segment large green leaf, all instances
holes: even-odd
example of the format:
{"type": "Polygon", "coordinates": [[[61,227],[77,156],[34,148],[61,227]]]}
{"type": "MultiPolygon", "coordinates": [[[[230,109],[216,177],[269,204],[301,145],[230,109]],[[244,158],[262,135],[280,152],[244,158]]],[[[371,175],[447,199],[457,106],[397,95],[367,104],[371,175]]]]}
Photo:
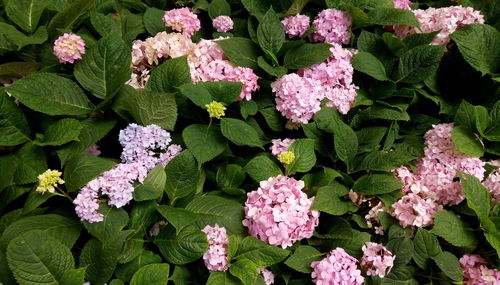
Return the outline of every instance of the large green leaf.
{"type": "Polygon", "coordinates": [[[112,160],[99,157],[92,155],[83,153],[78,156],[73,157],[69,162],[64,169],[64,174],[63,176],[66,183],[66,187],[70,192],[75,191],[84,186],[90,181],[98,176],[102,173],[106,171],[111,169],[116,163],[112,160]]]}
{"type": "Polygon", "coordinates": [[[358,179],[354,184],[352,188],[354,192],[365,194],[373,195],[389,193],[401,188],[404,184],[399,180],[392,174],[385,173],[383,174],[371,174],[365,175],[358,179]]]}
{"type": "Polygon", "coordinates": [[[117,268],[116,272],[116,276],[125,282],[128,282],[139,269],[144,266],[149,264],[156,263],[161,263],[162,260],[160,256],[148,250],[141,250],[141,253],[135,258],[131,261],[117,268]]]}
{"type": "Polygon", "coordinates": [[[48,284],[52,284],[56,285],[65,272],[74,268],[74,262],[72,254],[69,248],[56,239],[44,232],[39,230],[33,230],[13,239],[9,244],[7,250],[7,259],[10,267],[17,281],[22,285],[48,284]]]}
{"type": "Polygon", "coordinates": [[[475,136],[471,130],[464,126],[454,126],[452,130],[452,140],[454,144],[457,151],[464,153],[470,156],[479,157],[484,156],[484,148],[479,138],[475,136]]]}
{"type": "Polygon", "coordinates": [[[245,122],[241,120],[232,118],[221,118],[221,131],[224,136],[231,141],[237,145],[241,146],[242,145],[253,146],[262,148],[262,142],[259,137],[259,135],[254,128],[245,122]]]}
{"type": "Polygon", "coordinates": [[[229,273],[218,271],[211,273],[207,281],[206,285],[240,285],[241,283],[238,279],[232,276],[229,273]]]}
{"type": "Polygon", "coordinates": [[[461,53],[466,61],[474,68],[483,74],[494,74],[500,72],[500,33],[494,27],[484,24],[472,24],[455,31],[450,37],[455,41],[461,53]]]}
{"type": "Polygon", "coordinates": [[[185,150],[171,160],[165,168],[166,180],[165,191],[171,201],[171,205],[175,204],[175,201],[191,194],[196,191],[199,178],[199,172],[196,161],[190,150],[185,150]]]}
{"type": "Polygon", "coordinates": [[[298,139],[292,143],[288,150],[289,151],[294,153],[295,157],[292,163],[288,164],[286,168],[288,172],[307,172],[313,168],[316,163],[316,156],[314,150],[314,140],[310,139],[298,139]]]}
{"type": "Polygon", "coordinates": [[[302,273],[308,273],[312,272],[311,263],[320,260],[324,255],[315,248],[311,246],[305,245],[296,248],[295,252],[285,261],[285,264],[294,269],[302,273]]]}
{"type": "Polygon", "coordinates": [[[149,264],[142,267],[134,274],[130,283],[132,285],[140,285],[144,284],[157,285],[164,285],[167,283],[169,275],[169,264],[165,263],[158,263],[154,264],[149,264]]]}
{"type": "Polygon", "coordinates": [[[57,146],[62,145],[71,141],[79,140],[77,139],[83,127],[78,120],[69,118],[65,118],[58,121],[50,125],[47,129],[42,139],[33,142],[37,145],[42,146],[52,145],[50,146],[57,146]]]}
{"type": "Polygon", "coordinates": [[[48,6],[50,2],[46,1],[34,0],[16,0],[12,1],[5,1],[5,11],[10,20],[11,20],[24,30],[28,32],[34,32],[37,26],[44,9],[48,6]]]}
{"type": "Polygon", "coordinates": [[[164,168],[161,164],[159,164],[150,171],[142,184],[136,186],[134,190],[133,196],[135,201],[139,201],[152,200],[157,199],[162,197],[163,192],[165,188],[166,180],[166,174],[164,168]]]}
{"type": "Polygon", "coordinates": [[[416,83],[425,80],[436,72],[439,66],[439,64],[444,53],[444,48],[440,45],[424,45],[413,48],[402,55],[399,64],[398,73],[399,81],[406,83],[416,83]]]}
{"type": "Polygon", "coordinates": [[[466,223],[452,212],[443,210],[436,213],[435,217],[434,226],[431,232],[443,238],[448,242],[456,246],[469,248],[477,246],[477,239],[474,233],[466,223]]]}
{"type": "Polygon", "coordinates": [[[228,39],[215,41],[223,49],[224,53],[232,63],[239,66],[248,67],[254,69],[258,67],[257,59],[259,55],[259,49],[257,45],[250,39],[237,37],[233,37],[228,39]]]}
{"type": "Polygon", "coordinates": [[[418,228],[417,232],[413,241],[414,247],[414,255],[413,257],[418,266],[424,269],[426,269],[428,265],[430,258],[434,257],[443,252],[436,237],[432,234],[422,228],[418,228]]]}
{"type": "Polygon", "coordinates": [[[356,211],[357,207],[349,201],[344,201],[341,197],[346,195],[348,188],[338,183],[333,183],[319,188],[316,194],[314,202],[311,209],[317,210],[333,215],[341,215],[345,214],[350,211],[356,211]]]}
{"type": "Polygon", "coordinates": [[[153,91],[160,92],[172,93],[177,91],[177,88],[186,83],[191,83],[191,79],[190,72],[187,60],[187,56],[182,56],[175,58],[166,60],[166,61],[154,69],[153,70],[150,77],[148,81],[145,89],[153,91]]]}
{"type": "Polygon", "coordinates": [[[170,226],[163,229],[158,236],[154,237],[154,243],[159,249],[164,258],[169,262],[175,264],[185,264],[193,261],[201,257],[208,248],[208,243],[206,234],[199,230],[192,227],[186,227],[177,234],[170,226]]]}
{"type": "Polygon", "coordinates": [[[153,36],[160,32],[165,31],[166,29],[165,24],[164,26],[163,18],[165,11],[155,8],[148,7],[145,12],[143,16],[143,19],[144,25],[149,34],[153,36]]]}
{"type": "Polygon", "coordinates": [[[88,232],[99,240],[104,243],[111,238],[120,234],[122,230],[127,224],[129,220],[128,214],[125,210],[121,208],[117,208],[109,206],[104,203],[100,205],[99,211],[103,216],[103,221],[99,222],[89,223],[84,221],[84,225],[88,232]]]}
{"type": "Polygon", "coordinates": [[[194,199],[187,205],[185,209],[197,214],[198,218],[196,221],[197,226],[202,229],[207,225],[213,225],[217,224],[226,228],[227,232],[230,234],[239,234],[243,233],[243,226],[241,222],[244,216],[243,207],[239,202],[213,195],[206,195],[194,199]]]}
{"type": "Polygon", "coordinates": [[[130,79],[131,69],[130,71],[131,55],[130,50],[120,37],[112,35],[100,39],[97,44],[88,50],[84,55],[82,60],[77,61],[74,71],[75,77],[82,86],[96,97],[101,99],[113,97],[128,79],[130,79]]]}
{"type": "Polygon", "coordinates": [[[374,78],[381,81],[388,80],[385,69],[384,65],[373,55],[367,52],[362,51],[353,55],[352,60],[352,64],[355,69],[359,71],[369,75],[374,78]]]}
{"type": "Polygon", "coordinates": [[[32,73],[16,82],[16,83],[6,88],[6,90],[22,103],[32,109],[50,115],[83,115],[90,112],[91,104],[86,96],[76,83],[70,80],[51,73],[32,73]]]}
{"type": "Polygon", "coordinates": [[[13,100],[6,95],[0,92],[0,145],[7,146],[13,146],[24,143],[30,140],[30,129],[27,121],[23,113],[19,107],[15,104],[13,100]]]}
{"type": "Polygon", "coordinates": [[[463,275],[461,267],[458,258],[450,252],[444,251],[433,257],[432,258],[441,270],[450,278],[455,281],[463,281],[463,275]]]}
{"type": "Polygon", "coordinates": [[[231,12],[231,8],[229,4],[226,0],[213,0],[208,7],[208,13],[211,19],[215,18],[222,15],[229,16],[230,16],[231,12]]]}
{"type": "Polygon", "coordinates": [[[284,175],[279,165],[274,158],[268,155],[258,155],[253,158],[246,164],[244,168],[251,178],[258,182],[266,180],[270,177],[274,177],[280,175],[284,175]]]}
{"type": "Polygon", "coordinates": [[[219,128],[215,126],[211,126],[196,124],[194,124],[187,127],[183,130],[182,135],[184,141],[186,145],[191,151],[196,158],[198,162],[199,166],[205,162],[209,161],[221,154],[227,146],[227,142],[223,136],[219,128]]]}
{"type": "Polygon", "coordinates": [[[285,250],[278,247],[269,245],[254,237],[246,237],[240,244],[236,253],[232,258],[236,260],[247,259],[251,261],[260,268],[267,267],[275,264],[280,262],[286,258],[290,253],[288,250],[285,250]]]}
{"type": "Polygon", "coordinates": [[[56,14],[49,23],[47,29],[51,38],[55,38],[58,34],[60,30],[70,30],[74,24],[80,17],[86,14],[88,10],[92,8],[95,4],[95,1],[81,0],[74,0],[62,11],[56,14]]]}
{"type": "Polygon", "coordinates": [[[256,264],[255,264],[251,261],[247,259],[242,259],[230,265],[229,272],[234,276],[235,276],[241,280],[244,285],[251,285],[255,284],[258,276],[258,271],[257,273],[258,268],[256,264]]]}
{"type": "Polygon", "coordinates": [[[380,8],[370,11],[368,14],[372,23],[379,25],[400,25],[419,26],[419,21],[411,11],[401,9],[391,8],[380,8]]]}
{"type": "Polygon", "coordinates": [[[406,152],[395,150],[387,151],[372,151],[365,155],[357,166],[355,170],[371,170],[386,171],[395,169],[400,166],[416,158],[414,156],[406,152]]]}
{"type": "Polygon", "coordinates": [[[305,68],[318,63],[322,62],[328,58],[331,54],[330,49],[331,45],[324,43],[315,44],[311,44],[305,43],[306,44],[299,45],[287,51],[284,58],[283,63],[284,67],[291,69],[296,69],[305,68]]]}
{"type": "Polygon", "coordinates": [[[152,91],[144,91],[128,97],[126,99],[129,113],[132,115],[136,122],[144,126],[151,124],[155,124],[167,130],[173,130],[177,119],[177,107],[174,94],[168,93],[160,93],[152,91]]]}
{"type": "Polygon", "coordinates": [[[278,53],[282,46],[285,39],[284,27],[279,18],[276,14],[272,7],[266,12],[257,29],[257,36],[259,44],[264,51],[272,56],[278,53]]]}
{"type": "MultiPolygon", "coordinates": [[[[11,156],[15,162],[14,182],[17,184],[25,184],[35,182],[39,181],[38,180],[37,176],[47,170],[47,166],[46,157],[44,152],[41,148],[30,143],[27,143],[20,148],[15,152],[11,156]]],[[[14,167],[14,165],[10,165],[10,167],[14,167]]]]}
{"type": "Polygon", "coordinates": [[[6,51],[12,51],[19,50],[27,45],[34,44],[41,44],[47,40],[47,31],[45,26],[40,27],[33,35],[27,36],[23,33],[19,31],[13,26],[6,23],[0,22],[0,54],[6,51]]]}
{"type": "Polygon", "coordinates": [[[86,268],[87,267],[81,267],[83,268],[76,269],[72,269],[65,272],[59,281],[59,285],[66,285],[81,284],[85,283],[84,279],[86,268]]]}
{"type": "Polygon", "coordinates": [[[348,170],[351,170],[353,167],[353,161],[358,149],[358,142],[356,134],[352,129],[352,128],[340,120],[336,119],[332,121],[334,143],[335,151],[337,155],[342,161],[346,163],[348,170]]]}

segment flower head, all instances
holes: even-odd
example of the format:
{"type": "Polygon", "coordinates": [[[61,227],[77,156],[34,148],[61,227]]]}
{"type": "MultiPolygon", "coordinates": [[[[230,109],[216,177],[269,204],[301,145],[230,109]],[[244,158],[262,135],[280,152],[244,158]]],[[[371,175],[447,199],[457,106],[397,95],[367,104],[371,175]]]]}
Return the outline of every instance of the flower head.
{"type": "Polygon", "coordinates": [[[228,269],[227,260],[227,255],[228,239],[225,227],[220,227],[216,224],[214,227],[207,225],[202,231],[207,234],[207,238],[209,243],[209,249],[204,253],[203,257],[205,265],[210,272],[219,271],[225,271],[228,269]]]}
{"type": "Polygon", "coordinates": [[[494,171],[490,173],[483,183],[483,184],[488,190],[493,197],[495,203],[500,203],[500,168],[499,168],[494,171]]]}
{"type": "Polygon", "coordinates": [[[390,251],[386,249],[383,245],[371,242],[367,242],[362,246],[363,256],[361,259],[361,266],[367,270],[367,275],[372,276],[378,276],[381,278],[385,277],[390,271],[394,264],[395,257],[390,251]]]}
{"type": "Polygon", "coordinates": [[[62,174],[60,171],[48,169],[43,173],[39,175],[38,176],[39,183],[36,189],[37,192],[44,193],[48,191],[48,192],[53,193],[55,192],[55,188],[56,186],[57,188],[58,184],[63,184],[66,182],[60,178],[62,174]]]}
{"type": "Polygon", "coordinates": [[[295,159],[295,155],[294,153],[290,151],[286,151],[278,155],[278,160],[283,164],[287,165],[292,163],[295,159]]]}
{"type": "Polygon", "coordinates": [[[345,44],[349,43],[350,39],[350,32],[349,30],[352,24],[352,20],[351,16],[347,13],[343,11],[335,9],[325,9],[318,14],[315,18],[313,22],[316,32],[310,35],[310,40],[317,42],[335,43],[340,44],[345,44]]]}
{"type": "Polygon", "coordinates": [[[260,268],[256,271],[258,271],[258,275],[259,274],[263,277],[264,281],[265,284],[268,285],[274,284],[274,279],[275,277],[273,273],[269,270],[265,268],[260,268]]]}
{"type": "Polygon", "coordinates": [[[217,17],[212,20],[212,24],[213,26],[216,30],[218,32],[224,33],[229,31],[234,28],[233,27],[234,24],[232,19],[228,16],[224,16],[222,15],[217,17]]]}
{"type": "Polygon", "coordinates": [[[500,271],[495,269],[491,269],[487,267],[488,262],[479,255],[465,254],[459,261],[462,270],[464,274],[464,285],[497,285],[500,279],[500,271]]]}
{"type": "Polygon", "coordinates": [[[286,152],[289,150],[288,149],[295,140],[296,139],[292,139],[286,138],[282,140],[280,139],[275,139],[271,140],[272,144],[272,145],[270,148],[271,151],[274,156],[276,157],[282,153],[286,152]]]}
{"type": "Polygon", "coordinates": [[[310,20],[309,16],[297,14],[297,15],[287,17],[281,21],[283,24],[285,29],[285,33],[291,38],[299,36],[302,36],[308,29],[310,25],[310,20]]]}
{"type": "Polygon", "coordinates": [[[357,260],[351,256],[342,248],[336,248],[329,253],[325,258],[319,261],[315,261],[310,264],[314,271],[311,274],[314,283],[322,285],[326,284],[359,285],[363,284],[364,278],[357,266],[357,260]]]}
{"type": "Polygon", "coordinates": [[[284,248],[291,246],[294,242],[302,239],[311,237],[315,228],[319,222],[319,212],[314,210],[310,210],[314,198],[308,198],[306,194],[301,191],[304,187],[304,181],[300,181],[282,175],[270,178],[266,181],[261,181],[258,189],[247,194],[247,200],[245,203],[245,212],[246,216],[243,223],[249,230],[250,234],[272,245],[278,245],[284,248]]]}
{"type": "Polygon", "coordinates": [[[210,118],[214,118],[221,119],[221,117],[225,116],[225,112],[226,108],[222,103],[216,101],[212,101],[211,103],[205,105],[209,114],[209,116],[210,118]]]}
{"type": "Polygon", "coordinates": [[[166,26],[171,28],[176,31],[183,33],[185,36],[190,37],[201,28],[200,22],[196,14],[195,14],[188,8],[179,8],[177,9],[173,9],[165,12],[163,19],[166,26]]]}
{"type": "Polygon", "coordinates": [[[53,47],[54,54],[58,59],[60,63],[74,63],[75,60],[82,59],[81,55],[85,53],[85,43],[83,39],[79,36],[75,34],[68,33],[64,33],[64,34],[55,40],[54,45],[54,49],[53,47]]]}
{"type": "Polygon", "coordinates": [[[394,7],[398,9],[411,10],[410,4],[412,4],[413,3],[409,0],[393,0],[394,7]]]}

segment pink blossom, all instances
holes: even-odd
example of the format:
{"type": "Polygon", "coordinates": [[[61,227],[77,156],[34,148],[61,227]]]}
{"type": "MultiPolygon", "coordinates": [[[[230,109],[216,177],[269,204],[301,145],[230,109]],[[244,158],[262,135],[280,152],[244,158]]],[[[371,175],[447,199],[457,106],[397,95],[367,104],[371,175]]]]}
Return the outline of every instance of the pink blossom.
{"type": "Polygon", "coordinates": [[[310,35],[311,41],[320,42],[334,43],[341,44],[345,44],[349,43],[350,39],[350,28],[352,24],[352,19],[350,15],[346,12],[335,9],[325,9],[318,14],[315,18],[313,22],[316,32],[310,35]]]}
{"type": "Polygon", "coordinates": [[[207,234],[207,238],[209,243],[209,249],[204,253],[203,258],[205,265],[210,272],[219,271],[226,271],[228,268],[227,261],[228,263],[227,256],[228,238],[226,233],[226,229],[215,224],[215,226],[211,226],[207,225],[202,231],[207,234]]]}
{"type": "Polygon", "coordinates": [[[375,233],[380,235],[384,235],[384,230],[382,226],[381,227],[381,222],[379,217],[378,214],[380,212],[385,212],[387,211],[383,203],[382,202],[378,202],[375,206],[373,206],[365,216],[365,219],[369,228],[373,228],[375,229],[375,233]]]}
{"type": "Polygon", "coordinates": [[[492,172],[488,176],[483,183],[483,184],[488,190],[493,197],[495,203],[500,203],[500,167],[492,172]]]}
{"type": "Polygon", "coordinates": [[[436,212],[442,209],[442,206],[437,204],[433,199],[429,198],[423,198],[419,195],[414,193],[409,193],[402,197],[397,202],[392,205],[393,210],[392,215],[397,219],[398,219],[401,226],[406,227],[410,226],[425,227],[430,225],[433,223],[433,219],[436,212]]]}
{"type": "Polygon", "coordinates": [[[367,242],[362,246],[363,255],[361,259],[361,267],[366,268],[368,276],[377,276],[381,278],[385,277],[389,273],[392,268],[394,264],[395,257],[390,251],[386,249],[383,245],[371,242],[367,242]]]}
{"type": "Polygon", "coordinates": [[[273,273],[269,270],[265,268],[259,268],[258,270],[258,274],[259,274],[263,277],[264,281],[265,284],[268,285],[274,284],[274,279],[275,277],[273,273]]]}
{"type": "Polygon", "coordinates": [[[172,159],[182,152],[182,148],[181,146],[176,144],[171,144],[173,145],[169,145],[165,152],[160,154],[159,161],[160,164],[165,167],[172,159]]]}
{"type": "Polygon", "coordinates": [[[275,139],[271,140],[272,144],[272,145],[270,148],[271,151],[274,156],[276,157],[280,154],[285,152],[289,150],[288,149],[295,140],[296,139],[292,139],[286,138],[282,140],[280,139],[275,139]]]}
{"type": "Polygon", "coordinates": [[[83,39],[79,36],[75,34],[69,33],[64,33],[62,36],[58,37],[54,43],[53,51],[55,56],[57,57],[60,63],[73,63],[77,60],[82,59],[82,56],[85,52],[85,43],[83,39]]]}
{"type": "Polygon", "coordinates": [[[314,210],[310,210],[314,198],[308,198],[306,194],[301,191],[304,187],[304,181],[300,181],[282,175],[270,178],[266,181],[261,181],[258,189],[247,194],[247,200],[245,203],[245,212],[246,216],[242,224],[247,227],[251,235],[259,238],[263,241],[273,245],[278,245],[284,248],[291,246],[293,243],[302,239],[311,237],[315,228],[319,222],[319,212],[314,210]]]}
{"type": "Polygon", "coordinates": [[[222,16],[224,15],[217,17],[212,20],[212,24],[213,26],[216,30],[218,32],[224,33],[229,31],[233,29],[233,24],[234,26],[233,20],[228,16],[222,16]]]}
{"type": "Polygon", "coordinates": [[[322,285],[338,284],[347,285],[360,285],[364,283],[364,278],[361,274],[361,272],[358,268],[356,263],[358,262],[355,258],[346,253],[343,248],[336,248],[329,253],[325,258],[320,261],[315,261],[311,263],[311,266],[314,270],[311,275],[315,284],[322,285]]]}
{"type": "Polygon", "coordinates": [[[99,151],[99,146],[96,144],[92,144],[92,145],[88,147],[85,151],[87,153],[92,155],[99,156],[101,153],[100,149],[99,151]]]}
{"type": "Polygon", "coordinates": [[[409,0],[393,0],[394,6],[394,7],[398,9],[411,10],[410,4],[412,4],[413,3],[409,0]]]}
{"type": "Polygon", "coordinates": [[[464,274],[464,285],[496,285],[500,284],[500,271],[495,269],[491,269],[486,266],[488,262],[480,256],[471,254],[465,254],[459,259],[462,270],[464,274]]]}
{"type": "Polygon", "coordinates": [[[169,27],[176,31],[183,33],[185,36],[190,37],[201,28],[200,22],[196,14],[195,14],[188,8],[179,8],[177,9],[173,9],[165,12],[163,19],[165,26],[169,27]]]}
{"type": "Polygon", "coordinates": [[[283,23],[285,29],[285,33],[291,38],[301,36],[309,29],[310,24],[310,20],[309,16],[297,14],[297,15],[286,17],[286,18],[282,20],[282,25],[283,23]]]}
{"type": "Polygon", "coordinates": [[[454,6],[449,7],[420,9],[412,10],[420,23],[420,27],[417,27],[402,25],[395,27],[395,34],[402,39],[409,35],[419,33],[429,33],[439,31],[431,44],[436,45],[449,43],[450,35],[458,29],[474,23],[484,24],[484,17],[480,13],[480,12],[470,7],[454,6]]]}
{"type": "Polygon", "coordinates": [[[287,74],[271,84],[272,91],[276,93],[276,109],[285,117],[295,123],[306,123],[311,119],[314,114],[320,110],[320,102],[322,98],[321,94],[319,92],[320,87],[316,85],[314,81],[300,76],[297,74],[293,73],[291,74],[287,74]]]}

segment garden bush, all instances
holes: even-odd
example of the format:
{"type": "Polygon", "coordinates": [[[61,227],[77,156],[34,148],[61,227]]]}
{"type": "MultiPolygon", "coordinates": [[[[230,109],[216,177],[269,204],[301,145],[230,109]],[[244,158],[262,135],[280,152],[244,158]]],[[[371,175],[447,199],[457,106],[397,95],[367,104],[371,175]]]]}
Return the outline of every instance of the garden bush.
{"type": "Polygon", "coordinates": [[[500,2],[492,0],[423,1],[395,0],[143,0],[0,0],[0,284],[113,284],[246,284],[500,284],[500,20],[500,2]]]}

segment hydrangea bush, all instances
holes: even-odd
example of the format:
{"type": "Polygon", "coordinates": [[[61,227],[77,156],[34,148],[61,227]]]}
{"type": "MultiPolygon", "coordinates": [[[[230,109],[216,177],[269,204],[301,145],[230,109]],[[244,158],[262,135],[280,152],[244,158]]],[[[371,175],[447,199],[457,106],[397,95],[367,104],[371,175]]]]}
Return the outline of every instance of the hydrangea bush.
{"type": "Polygon", "coordinates": [[[500,284],[500,6],[493,0],[426,1],[392,0],[118,0],[0,0],[0,284],[118,285],[123,284],[202,284],[217,285],[306,284],[371,285],[404,284],[500,284]]]}

